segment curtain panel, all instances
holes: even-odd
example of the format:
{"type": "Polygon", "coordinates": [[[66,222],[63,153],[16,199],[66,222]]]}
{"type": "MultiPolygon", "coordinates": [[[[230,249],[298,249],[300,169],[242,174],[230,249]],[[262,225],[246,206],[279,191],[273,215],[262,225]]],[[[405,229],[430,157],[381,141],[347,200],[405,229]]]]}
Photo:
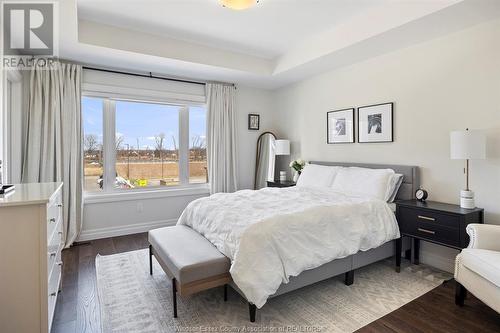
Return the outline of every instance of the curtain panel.
{"type": "Polygon", "coordinates": [[[82,217],[83,160],[82,141],[81,105],[81,91],[82,69],[80,65],[65,63],[56,63],[51,69],[44,67],[36,67],[26,73],[24,82],[27,103],[25,105],[22,179],[22,183],[41,182],[63,182],[63,206],[64,234],[66,247],[70,246],[78,236],[81,229],[82,217]]]}
{"type": "Polygon", "coordinates": [[[237,159],[236,142],[236,116],[234,108],[235,102],[235,92],[236,88],[232,85],[219,83],[207,83],[208,119],[208,165],[209,181],[212,194],[220,192],[233,192],[237,190],[237,167],[236,163],[237,159]]]}

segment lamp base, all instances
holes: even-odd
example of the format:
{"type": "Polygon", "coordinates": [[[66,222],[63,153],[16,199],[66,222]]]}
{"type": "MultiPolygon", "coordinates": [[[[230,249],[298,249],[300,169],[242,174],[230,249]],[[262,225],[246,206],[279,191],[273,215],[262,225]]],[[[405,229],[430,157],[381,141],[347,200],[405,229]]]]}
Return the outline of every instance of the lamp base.
{"type": "Polygon", "coordinates": [[[462,190],[460,193],[460,207],[466,209],[472,209],[476,208],[474,196],[474,192],[469,190],[462,190]]]}

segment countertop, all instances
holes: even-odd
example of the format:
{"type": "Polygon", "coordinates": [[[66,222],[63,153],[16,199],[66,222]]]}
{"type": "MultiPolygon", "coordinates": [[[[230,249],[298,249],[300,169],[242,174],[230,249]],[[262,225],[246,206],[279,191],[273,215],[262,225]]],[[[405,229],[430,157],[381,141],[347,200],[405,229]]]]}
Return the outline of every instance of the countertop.
{"type": "Polygon", "coordinates": [[[27,205],[41,204],[45,204],[49,202],[51,198],[58,189],[62,186],[62,182],[54,182],[52,183],[38,183],[16,184],[14,190],[4,195],[0,195],[0,207],[27,205]]]}

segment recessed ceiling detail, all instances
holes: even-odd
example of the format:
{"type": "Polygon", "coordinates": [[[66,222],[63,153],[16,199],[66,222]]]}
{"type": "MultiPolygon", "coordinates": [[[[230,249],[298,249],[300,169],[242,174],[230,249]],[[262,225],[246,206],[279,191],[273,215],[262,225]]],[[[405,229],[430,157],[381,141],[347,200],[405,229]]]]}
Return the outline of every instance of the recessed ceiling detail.
{"type": "Polygon", "coordinates": [[[448,34],[500,16],[500,0],[437,0],[433,1],[393,0],[350,1],[342,0],[265,0],[247,10],[230,11],[219,4],[221,0],[59,0],[60,30],[60,57],[101,66],[210,80],[234,82],[264,88],[275,88],[301,80],[315,74],[348,65],[448,34]]]}

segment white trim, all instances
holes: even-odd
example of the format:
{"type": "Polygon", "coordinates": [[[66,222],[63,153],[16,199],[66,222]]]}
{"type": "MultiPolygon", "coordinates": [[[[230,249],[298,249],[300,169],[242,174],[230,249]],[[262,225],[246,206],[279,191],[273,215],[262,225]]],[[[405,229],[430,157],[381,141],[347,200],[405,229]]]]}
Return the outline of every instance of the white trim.
{"type": "Polygon", "coordinates": [[[173,226],[177,223],[177,219],[170,219],[166,220],[154,221],[149,222],[131,225],[110,227],[94,229],[87,230],[83,230],[76,241],[79,242],[88,241],[97,239],[113,237],[133,234],[146,232],[153,229],[169,226],[173,226]]]}
{"type": "Polygon", "coordinates": [[[107,99],[103,99],[103,159],[104,163],[103,188],[104,192],[110,192],[114,190],[116,179],[116,141],[115,118],[115,101],[107,99]]]}
{"type": "Polygon", "coordinates": [[[88,192],[84,193],[84,204],[96,204],[112,202],[129,201],[153,199],[171,197],[194,196],[205,196],[209,195],[209,184],[203,184],[201,185],[191,185],[184,187],[179,187],[168,189],[143,189],[135,191],[133,190],[125,190],[109,192],[88,192]]]}
{"type": "Polygon", "coordinates": [[[82,89],[86,95],[97,97],[106,97],[123,100],[145,101],[150,102],[155,102],[171,104],[195,104],[204,105],[206,102],[206,96],[185,94],[170,92],[136,88],[125,87],[110,85],[90,83],[84,83],[82,89]]]}
{"type": "Polygon", "coordinates": [[[189,184],[189,142],[190,138],[189,127],[189,107],[184,106],[179,109],[179,136],[178,140],[179,146],[178,145],[179,155],[179,180],[181,185],[189,184]]]}

